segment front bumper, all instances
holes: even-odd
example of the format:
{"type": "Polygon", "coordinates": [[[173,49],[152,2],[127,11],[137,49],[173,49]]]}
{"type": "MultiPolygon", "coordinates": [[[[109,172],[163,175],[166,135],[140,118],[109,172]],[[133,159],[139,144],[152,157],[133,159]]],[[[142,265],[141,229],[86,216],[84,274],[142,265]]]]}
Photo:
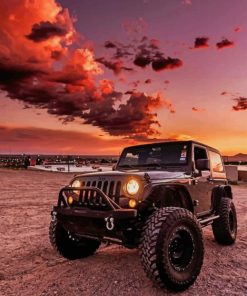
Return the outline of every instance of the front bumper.
{"type": "Polygon", "coordinates": [[[66,230],[77,235],[84,236],[88,236],[100,239],[107,237],[122,239],[124,235],[122,234],[128,229],[130,229],[137,217],[137,209],[123,209],[99,189],[94,187],[84,187],[80,188],[64,187],[59,194],[58,205],[53,208],[52,215],[53,219],[57,219],[63,226],[66,230]],[[66,201],[65,193],[74,190],[80,192],[79,197],[79,206],[70,207],[66,201]],[[92,205],[99,203],[99,199],[101,203],[105,205],[104,210],[98,210],[92,205]]]}

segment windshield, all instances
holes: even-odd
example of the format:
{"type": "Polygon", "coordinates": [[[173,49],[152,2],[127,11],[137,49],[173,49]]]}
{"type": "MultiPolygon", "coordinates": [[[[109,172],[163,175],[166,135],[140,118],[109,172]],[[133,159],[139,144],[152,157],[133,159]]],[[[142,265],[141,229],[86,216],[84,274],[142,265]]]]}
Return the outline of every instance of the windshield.
{"type": "Polygon", "coordinates": [[[149,167],[158,167],[177,166],[186,165],[187,163],[188,145],[183,143],[164,143],[160,144],[157,144],[141,146],[136,146],[127,148],[123,151],[118,164],[118,167],[126,168],[149,167]]]}

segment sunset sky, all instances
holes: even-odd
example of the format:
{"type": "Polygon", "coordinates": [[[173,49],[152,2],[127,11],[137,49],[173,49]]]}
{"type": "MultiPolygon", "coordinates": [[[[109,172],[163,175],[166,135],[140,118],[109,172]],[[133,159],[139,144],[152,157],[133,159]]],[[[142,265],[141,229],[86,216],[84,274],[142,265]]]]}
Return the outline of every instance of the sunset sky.
{"type": "Polygon", "coordinates": [[[1,0],[0,5],[1,14],[0,23],[0,153],[50,153],[73,154],[118,154],[124,146],[168,139],[181,140],[193,139],[218,148],[224,155],[233,155],[237,153],[247,153],[247,0],[230,1],[224,0],[127,0],[123,1],[109,0],[1,0]]]}

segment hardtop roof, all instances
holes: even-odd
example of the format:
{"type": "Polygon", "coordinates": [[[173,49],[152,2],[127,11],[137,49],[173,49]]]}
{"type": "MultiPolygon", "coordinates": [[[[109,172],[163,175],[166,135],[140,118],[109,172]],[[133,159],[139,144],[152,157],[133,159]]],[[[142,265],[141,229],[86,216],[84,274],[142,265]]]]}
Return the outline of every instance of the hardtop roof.
{"type": "Polygon", "coordinates": [[[199,142],[192,140],[188,140],[180,141],[173,140],[169,141],[165,141],[149,143],[146,144],[136,145],[129,146],[124,148],[125,149],[133,147],[142,147],[156,145],[163,144],[174,143],[183,144],[187,144],[191,145],[194,144],[202,146],[208,149],[216,152],[220,154],[219,150],[217,150],[217,149],[207,145],[200,142],[199,142]]]}

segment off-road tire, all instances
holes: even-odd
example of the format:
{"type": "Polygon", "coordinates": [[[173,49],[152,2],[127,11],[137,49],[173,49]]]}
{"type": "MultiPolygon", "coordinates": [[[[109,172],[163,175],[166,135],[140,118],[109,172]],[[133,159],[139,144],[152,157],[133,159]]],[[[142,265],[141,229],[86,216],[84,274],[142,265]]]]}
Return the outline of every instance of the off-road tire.
{"type": "Polygon", "coordinates": [[[220,202],[218,214],[220,215],[220,218],[214,221],[212,225],[212,228],[215,239],[219,244],[226,245],[230,245],[234,243],[236,239],[237,231],[237,218],[235,206],[231,198],[223,197],[220,202]]]}
{"type": "Polygon", "coordinates": [[[193,284],[200,272],[203,263],[204,253],[204,245],[202,233],[200,225],[195,217],[192,213],[185,209],[174,207],[164,207],[156,210],[147,220],[143,231],[140,243],[140,255],[142,264],[148,277],[161,287],[166,287],[171,290],[177,291],[184,290],[193,284]],[[174,243],[176,241],[178,234],[180,235],[184,244],[180,245],[180,254],[182,251],[182,256],[179,260],[175,258],[174,243]],[[181,248],[181,246],[186,246],[186,248],[181,248]]]}
{"type": "Polygon", "coordinates": [[[65,230],[61,224],[57,219],[53,219],[50,224],[49,231],[49,237],[51,244],[58,253],[64,257],[68,259],[73,260],[86,257],[91,255],[95,253],[95,251],[100,247],[100,242],[95,240],[84,238],[80,238],[71,235],[65,230]]]}

